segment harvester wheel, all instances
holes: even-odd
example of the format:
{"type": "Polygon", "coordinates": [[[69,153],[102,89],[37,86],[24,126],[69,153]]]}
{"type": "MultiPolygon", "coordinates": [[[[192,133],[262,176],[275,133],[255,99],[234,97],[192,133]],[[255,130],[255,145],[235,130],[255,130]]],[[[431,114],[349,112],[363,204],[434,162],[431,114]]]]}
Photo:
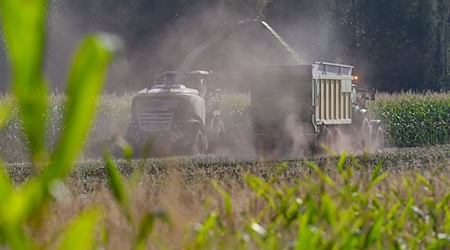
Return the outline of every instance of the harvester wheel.
{"type": "Polygon", "coordinates": [[[204,154],[205,149],[204,136],[201,130],[200,129],[195,133],[195,137],[193,142],[191,146],[190,154],[195,155],[200,154],[204,154]]]}
{"type": "Polygon", "coordinates": [[[374,147],[375,152],[380,153],[381,153],[384,147],[384,132],[382,128],[383,127],[378,127],[376,134],[375,140],[374,147]]]}
{"type": "Polygon", "coordinates": [[[127,129],[126,140],[132,147],[134,156],[140,156],[142,148],[144,144],[144,138],[142,138],[142,135],[139,130],[137,124],[131,123],[128,127],[127,129]]]}

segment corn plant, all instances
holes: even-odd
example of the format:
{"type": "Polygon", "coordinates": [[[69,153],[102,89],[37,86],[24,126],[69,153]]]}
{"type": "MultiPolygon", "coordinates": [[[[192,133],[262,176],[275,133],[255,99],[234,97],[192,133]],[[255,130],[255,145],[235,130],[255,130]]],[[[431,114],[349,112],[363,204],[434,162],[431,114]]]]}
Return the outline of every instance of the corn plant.
{"type": "Polygon", "coordinates": [[[450,96],[447,94],[426,94],[422,95],[406,93],[399,95],[388,96],[384,95],[377,101],[373,103],[371,107],[374,114],[381,119],[385,126],[390,144],[397,147],[410,147],[441,144],[448,144],[450,141],[450,96]]]}
{"type": "MultiPolygon", "coordinates": [[[[112,37],[99,34],[86,37],[79,47],[73,60],[68,78],[63,126],[56,148],[51,153],[46,149],[45,134],[47,111],[48,88],[42,71],[45,41],[46,12],[47,2],[43,0],[1,0],[0,4],[2,27],[8,49],[8,53],[12,70],[11,103],[17,107],[22,126],[22,130],[29,149],[29,159],[33,167],[39,175],[16,187],[12,186],[11,181],[1,165],[0,184],[1,203],[0,208],[0,244],[13,249],[30,249],[38,247],[30,232],[33,228],[32,220],[36,220],[42,210],[53,200],[54,194],[52,190],[69,172],[82,146],[93,116],[97,101],[97,97],[101,91],[107,67],[116,48],[112,37]]],[[[67,226],[66,232],[63,236],[59,248],[64,249],[88,249],[95,247],[95,232],[101,213],[95,209],[88,209],[67,226]]],[[[3,104],[0,110],[1,125],[5,124],[11,112],[12,106],[3,104]]]]}

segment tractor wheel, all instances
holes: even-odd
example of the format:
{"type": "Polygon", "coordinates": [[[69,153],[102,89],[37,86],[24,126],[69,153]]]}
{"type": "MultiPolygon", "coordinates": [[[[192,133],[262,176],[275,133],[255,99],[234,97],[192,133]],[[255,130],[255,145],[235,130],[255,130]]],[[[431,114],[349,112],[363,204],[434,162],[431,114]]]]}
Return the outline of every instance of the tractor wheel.
{"type": "Polygon", "coordinates": [[[219,118],[214,118],[212,124],[209,138],[210,138],[211,153],[215,153],[218,152],[223,149],[225,142],[225,130],[224,125],[221,119],[219,118]]]}
{"type": "Polygon", "coordinates": [[[369,144],[370,146],[371,128],[368,120],[367,118],[363,121],[360,133],[361,146],[364,150],[368,150],[369,144]]]}
{"type": "Polygon", "coordinates": [[[384,132],[382,128],[383,127],[378,127],[378,128],[375,135],[374,142],[373,146],[376,153],[381,153],[384,147],[384,132]]]}
{"type": "Polygon", "coordinates": [[[205,150],[204,136],[202,131],[200,129],[195,133],[194,134],[195,136],[189,152],[192,155],[204,154],[205,150]]]}

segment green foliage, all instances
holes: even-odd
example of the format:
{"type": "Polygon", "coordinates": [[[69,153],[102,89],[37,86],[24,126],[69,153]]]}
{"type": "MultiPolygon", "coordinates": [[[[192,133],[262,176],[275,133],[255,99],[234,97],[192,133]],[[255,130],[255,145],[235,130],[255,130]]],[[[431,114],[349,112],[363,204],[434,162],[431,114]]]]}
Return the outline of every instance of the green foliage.
{"type": "Polygon", "coordinates": [[[433,94],[417,95],[405,93],[405,94],[389,96],[382,96],[370,106],[371,110],[377,118],[381,119],[386,130],[389,142],[392,146],[399,147],[411,147],[428,145],[445,144],[449,143],[450,137],[450,95],[446,94],[433,94]]]}
{"type": "MultiPolygon", "coordinates": [[[[131,95],[124,95],[120,96],[110,95],[103,95],[98,102],[98,108],[95,118],[92,122],[92,126],[89,130],[89,136],[83,140],[85,149],[82,155],[85,158],[102,158],[104,145],[112,145],[116,136],[124,136],[126,128],[131,116],[130,111],[131,95]]],[[[28,160],[27,140],[22,135],[22,123],[19,117],[17,106],[13,105],[11,96],[4,96],[0,98],[0,105],[4,111],[0,111],[6,113],[10,114],[8,119],[4,121],[5,126],[0,129],[0,154],[6,162],[23,162],[28,160]]],[[[48,113],[46,125],[45,139],[47,147],[51,150],[55,149],[63,129],[66,98],[63,94],[57,94],[49,97],[48,104],[48,113]]]]}
{"type": "Polygon", "coordinates": [[[114,197],[120,205],[126,216],[128,220],[131,220],[131,217],[129,209],[129,199],[119,172],[109,153],[106,153],[105,156],[106,163],[106,167],[109,178],[109,183],[114,197]]]}
{"type": "Polygon", "coordinates": [[[446,224],[449,218],[445,208],[439,208],[434,204],[447,201],[448,194],[426,204],[423,203],[424,197],[414,192],[426,187],[427,193],[432,194],[439,192],[436,185],[431,185],[422,177],[417,177],[420,183],[414,182],[414,177],[408,175],[404,178],[415,185],[406,184],[402,190],[409,190],[415,194],[405,198],[397,189],[383,188],[391,185],[386,182],[387,174],[382,172],[378,166],[371,174],[352,175],[354,168],[344,155],[339,162],[346,162],[339,171],[341,175],[336,175],[332,172],[321,171],[319,166],[309,163],[316,174],[304,176],[300,179],[282,181],[276,178],[268,182],[258,176],[250,176],[245,180],[253,191],[248,197],[250,206],[245,212],[236,215],[235,221],[243,221],[244,225],[227,224],[228,216],[220,216],[216,210],[211,211],[193,237],[188,249],[235,248],[281,249],[291,248],[296,249],[364,249],[397,248],[421,248],[438,249],[449,244],[446,224]],[[252,213],[255,204],[258,204],[257,214],[252,213]],[[223,237],[217,240],[217,234],[223,237]],[[323,179],[331,179],[325,183],[323,179]],[[441,218],[436,220],[430,217],[441,218]]]}

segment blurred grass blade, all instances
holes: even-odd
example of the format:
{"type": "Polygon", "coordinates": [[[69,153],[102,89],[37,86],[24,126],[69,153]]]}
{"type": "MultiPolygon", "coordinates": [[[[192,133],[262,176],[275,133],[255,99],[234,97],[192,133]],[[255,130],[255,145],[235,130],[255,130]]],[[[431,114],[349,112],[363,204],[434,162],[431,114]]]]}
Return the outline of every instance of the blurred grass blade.
{"type": "Polygon", "coordinates": [[[339,159],[337,166],[337,168],[340,174],[341,174],[341,176],[344,171],[344,166],[347,159],[347,153],[345,152],[343,153],[342,153],[339,159]]]}
{"type": "Polygon", "coordinates": [[[336,225],[338,218],[336,218],[336,212],[337,208],[332,199],[329,195],[325,193],[325,194],[322,195],[321,200],[321,206],[323,211],[323,215],[330,225],[334,227],[336,225]]]}
{"type": "Polygon", "coordinates": [[[75,219],[67,229],[64,234],[62,242],[58,249],[65,250],[94,249],[95,245],[96,235],[96,229],[98,224],[100,220],[100,211],[96,209],[92,209],[84,212],[75,219]]]}
{"type": "Polygon", "coordinates": [[[163,210],[158,210],[146,214],[142,220],[141,221],[140,225],[139,232],[136,239],[134,248],[132,249],[141,250],[146,249],[146,240],[148,236],[149,235],[153,232],[154,224],[156,219],[159,219],[164,222],[168,224],[171,224],[170,218],[168,214],[168,213],[163,210]]]}
{"type": "Polygon", "coordinates": [[[193,249],[205,248],[206,245],[207,247],[208,240],[208,236],[212,235],[211,233],[213,229],[217,227],[218,222],[219,218],[217,214],[215,213],[211,213],[199,229],[193,243],[193,249]]]}
{"type": "Polygon", "coordinates": [[[123,210],[128,220],[131,220],[131,217],[129,209],[129,198],[123,183],[123,181],[117,168],[117,167],[111,158],[110,154],[107,151],[105,154],[106,167],[108,176],[109,184],[115,199],[119,203],[123,210]]]}
{"type": "Polygon", "coordinates": [[[382,167],[382,163],[380,161],[376,166],[370,180],[371,182],[373,181],[378,177],[382,167]]]}
{"type": "Polygon", "coordinates": [[[383,174],[377,177],[369,183],[367,187],[366,186],[366,191],[368,191],[372,189],[374,187],[379,183],[385,179],[388,175],[388,173],[383,173],[383,174]]]}
{"type": "Polygon", "coordinates": [[[9,198],[11,191],[12,193],[12,188],[11,181],[9,175],[4,167],[3,163],[1,161],[0,163],[0,204],[4,204],[4,203],[8,197],[9,198]]]}
{"type": "Polygon", "coordinates": [[[224,204],[225,212],[228,217],[230,217],[232,212],[232,205],[231,198],[228,192],[226,192],[214,179],[212,182],[213,188],[221,195],[223,200],[224,200],[224,204]]]}
{"type": "Polygon", "coordinates": [[[69,171],[74,160],[81,148],[83,144],[95,113],[98,97],[101,92],[108,64],[111,61],[114,50],[114,42],[113,38],[105,35],[94,35],[88,37],[84,40],[75,57],[69,75],[67,90],[67,105],[65,114],[63,130],[59,141],[51,159],[51,166],[47,172],[47,178],[59,178],[69,171]]]}
{"type": "Polygon", "coordinates": [[[372,244],[378,240],[382,239],[381,235],[383,234],[383,229],[384,217],[382,216],[378,216],[370,227],[370,228],[367,235],[366,236],[364,243],[363,249],[369,249],[372,244]]]}
{"type": "Polygon", "coordinates": [[[268,184],[271,185],[277,181],[283,172],[287,169],[288,165],[288,164],[289,163],[285,162],[280,165],[280,166],[274,174],[272,178],[268,181],[268,184]]]}
{"type": "Polygon", "coordinates": [[[307,209],[303,215],[299,218],[299,228],[295,250],[304,250],[313,249],[312,243],[312,239],[315,237],[309,228],[309,222],[311,215],[311,210],[307,209]]]}
{"type": "Polygon", "coordinates": [[[317,174],[319,175],[320,179],[330,186],[331,187],[335,187],[336,185],[334,181],[325,173],[316,165],[313,163],[308,161],[306,162],[309,167],[310,168],[317,174]]]}
{"type": "Polygon", "coordinates": [[[47,4],[45,0],[1,0],[0,7],[4,37],[8,47],[8,51],[12,70],[12,87],[14,95],[16,96],[23,124],[23,128],[28,141],[32,159],[34,163],[45,159],[45,139],[44,141],[47,106],[47,87],[42,75],[43,57],[45,42],[46,10],[47,4]]]}
{"type": "Polygon", "coordinates": [[[13,99],[11,98],[0,97],[0,129],[4,127],[9,121],[11,118],[12,111],[13,107],[13,99]]]}
{"type": "Polygon", "coordinates": [[[257,176],[249,174],[245,176],[245,180],[246,182],[253,191],[256,192],[257,197],[263,197],[269,204],[273,209],[276,209],[277,205],[272,194],[275,193],[271,185],[268,184],[262,179],[257,176]]]}
{"type": "Polygon", "coordinates": [[[426,180],[425,177],[423,177],[420,173],[416,173],[416,177],[418,181],[430,190],[432,189],[432,185],[429,183],[430,182],[426,180]]]}
{"type": "Polygon", "coordinates": [[[133,148],[126,140],[121,137],[116,137],[115,143],[120,147],[124,155],[126,160],[131,161],[132,158],[134,153],[133,152],[133,148]]]}

